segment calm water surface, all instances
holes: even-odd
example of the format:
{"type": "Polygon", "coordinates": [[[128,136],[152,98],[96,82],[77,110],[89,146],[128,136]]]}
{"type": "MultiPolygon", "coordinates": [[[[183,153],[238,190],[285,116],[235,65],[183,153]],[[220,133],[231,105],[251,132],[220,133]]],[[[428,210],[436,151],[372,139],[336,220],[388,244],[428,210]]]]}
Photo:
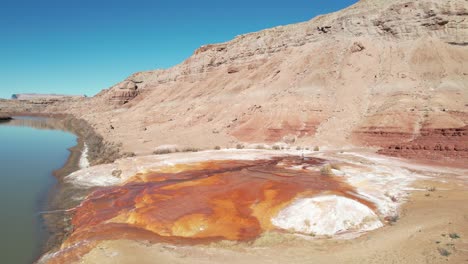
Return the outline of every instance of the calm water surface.
{"type": "Polygon", "coordinates": [[[57,182],[51,173],[65,164],[69,154],[68,148],[76,145],[76,136],[67,132],[56,130],[47,129],[46,119],[34,118],[26,120],[22,118],[22,122],[16,122],[0,123],[0,175],[1,179],[0,190],[0,263],[19,264],[30,263],[36,259],[40,253],[41,245],[45,240],[46,232],[41,224],[40,212],[44,209],[47,199],[47,193],[57,182]]]}

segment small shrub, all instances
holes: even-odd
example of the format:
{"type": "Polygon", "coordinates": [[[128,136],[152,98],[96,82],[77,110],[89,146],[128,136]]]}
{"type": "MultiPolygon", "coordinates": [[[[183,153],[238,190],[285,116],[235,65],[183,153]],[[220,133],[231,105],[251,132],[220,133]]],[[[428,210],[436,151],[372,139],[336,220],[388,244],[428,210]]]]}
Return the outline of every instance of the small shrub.
{"type": "Polygon", "coordinates": [[[265,146],[263,145],[258,145],[254,148],[259,149],[265,149],[265,146]]]}
{"type": "Polygon", "coordinates": [[[450,255],[451,253],[447,250],[443,248],[437,248],[438,251],[440,255],[446,257],[450,255]]]}
{"type": "Polygon", "coordinates": [[[315,146],[314,149],[314,151],[319,151],[321,149],[317,146],[315,146]]]}
{"type": "Polygon", "coordinates": [[[137,155],[133,152],[124,152],[122,155],[122,157],[126,158],[130,157],[134,157],[137,155]]]}
{"type": "Polygon", "coordinates": [[[436,188],[434,187],[430,187],[426,189],[430,192],[435,192],[436,190],[436,188]]]}
{"type": "Polygon", "coordinates": [[[302,150],[302,149],[299,145],[298,147],[297,145],[296,150],[302,150]]]}
{"type": "Polygon", "coordinates": [[[280,146],[276,145],[275,145],[271,148],[274,150],[280,150],[281,149],[280,146]]]}
{"type": "Polygon", "coordinates": [[[236,147],[236,149],[244,149],[244,145],[242,144],[237,144],[236,147]]]}
{"type": "Polygon", "coordinates": [[[161,155],[166,154],[173,153],[173,150],[169,149],[159,149],[152,152],[154,153],[152,154],[157,155],[161,155]]]}
{"type": "Polygon", "coordinates": [[[450,233],[449,236],[451,239],[458,239],[461,237],[456,233],[450,233]]]}
{"type": "Polygon", "coordinates": [[[328,176],[333,174],[332,171],[332,167],[328,164],[326,165],[324,165],[320,170],[321,175],[328,176]]]}
{"type": "Polygon", "coordinates": [[[200,149],[192,147],[187,147],[183,149],[182,148],[182,152],[196,152],[200,151],[200,149]]]}
{"type": "Polygon", "coordinates": [[[396,223],[399,219],[399,215],[396,214],[396,215],[389,216],[385,217],[385,220],[391,224],[396,223]]]}
{"type": "Polygon", "coordinates": [[[122,170],[113,170],[112,172],[112,176],[119,178],[121,176],[122,172],[122,170]]]}
{"type": "Polygon", "coordinates": [[[214,150],[220,150],[222,148],[220,146],[216,146],[215,145],[214,150]]]}

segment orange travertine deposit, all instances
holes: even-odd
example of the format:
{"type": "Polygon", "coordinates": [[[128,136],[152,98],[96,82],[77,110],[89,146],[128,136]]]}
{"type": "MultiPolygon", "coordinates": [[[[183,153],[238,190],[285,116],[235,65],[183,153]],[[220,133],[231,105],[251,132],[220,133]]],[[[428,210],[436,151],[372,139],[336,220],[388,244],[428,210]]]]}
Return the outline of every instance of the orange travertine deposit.
{"type": "Polygon", "coordinates": [[[288,156],[269,160],[241,161],[236,160],[212,161],[166,167],[157,172],[139,173],[120,186],[102,188],[89,195],[76,210],[72,222],[74,230],[62,246],[62,250],[51,263],[56,260],[78,257],[88,251],[97,241],[128,238],[129,239],[192,244],[223,240],[245,241],[255,239],[263,232],[274,229],[271,220],[280,210],[292,202],[296,197],[326,194],[335,194],[356,200],[374,209],[374,205],[359,197],[351,186],[337,177],[321,175],[318,170],[308,168],[321,166],[326,160],[315,158],[305,158],[288,156]],[[82,241],[87,241],[81,245],[68,248],[82,241]]]}

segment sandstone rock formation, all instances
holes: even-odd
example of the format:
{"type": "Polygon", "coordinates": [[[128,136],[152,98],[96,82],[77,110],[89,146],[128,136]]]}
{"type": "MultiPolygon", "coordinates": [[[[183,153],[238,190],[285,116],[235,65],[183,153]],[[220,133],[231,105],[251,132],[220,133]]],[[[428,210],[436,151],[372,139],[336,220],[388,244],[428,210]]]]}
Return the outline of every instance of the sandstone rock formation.
{"type": "MultiPolygon", "coordinates": [[[[206,45],[197,49],[191,57],[174,68],[135,73],[123,82],[103,91],[92,98],[46,107],[45,112],[63,111],[87,120],[108,140],[123,144],[123,150],[142,154],[150,153],[161,144],[210,148],[217,145],[234,147],[239,142],[255,143],[287,141],[296,145],[345,146],[374,146],[392,150],[392,156],[401,150],[390,146],[411,144],[419,138],[424,138],[425,129],[459,129],[467,126],[468,86],[468,18],[467,2],[463,0],[436,0],[406,1],[361,0],[356,4],[339,12],[317,17],[307,22],[274,28],[238,36],[230,42],[206,45]]],[[[456,148],[467,149],[466,138],[461,137],[456,148]]],[[[445,146],[445,142],[432,142],[445,146]]],[[[439,141],[449,138],[438,137],[439,141]]]]}
{"type": "Polygon", "coordinates": [[[111,96],[111,101],[115,101],[119,104],[125,104],[127,103],[138,95],[138,88],[137,84],[133,81],[125,81],[115,86],[114,90],[113,88],[113,93],[111,96]]]}

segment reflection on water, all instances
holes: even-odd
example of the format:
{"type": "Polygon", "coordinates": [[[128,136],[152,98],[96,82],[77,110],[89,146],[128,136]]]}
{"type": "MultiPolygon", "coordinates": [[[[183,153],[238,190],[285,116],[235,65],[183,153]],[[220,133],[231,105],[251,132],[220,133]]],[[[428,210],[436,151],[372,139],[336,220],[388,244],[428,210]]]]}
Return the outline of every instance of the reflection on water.
{"type": "Polygon", "coordinates": [[[32,118],[20,117],[10,121],[0,123],[0,161],[2,184],[0,184],[0,209],[2,213],[0,219],[0,243],[2,263],[13,263],[17,264],[30,263],[41,254],[40,250],[47,234],[41,222],[40,212],[44,207],[47,200],[47,193],[56,182],[52,174],[53,170],[57,169],[64,165],[69,154],[68,148],[76,144],[76,138],[73,134],[65,132],[64,127],[58,121],[48,118],[32,118]]]}
{"type": "Polygon", "coordinates": [[[375,206],[357,195],[353,187],[336,177],[322,175],[316,170],[309,170],[308,167],[319,167],[325,160],[314,158],[289,157],[267,160],[241,161],[237,160],[219,161],[210,161],[192,164],[181,164],[164,168],[157,172],[138,174],[121,186],[102,188],[91,194],[75,211],[73,222],[74,231],[62,246],[61,252],[50,263],[68,263],[79,258],[100,240],[129,239],[176,243],[203,243],[212,241],[227,240],[243,241],[256,239],[262,232],[275,229],[270,221],[281,209],[297,197],[324,194],[335,194],[353,199],[375,209],[375,206]]]}
{"type": "Polygon", "coordinates": [[[12,126],[29,127],[38,129],[43,130],[55,130],[68,131],[64,124],[61,120],[52,118],[44,117],[32,117],[16,116],[12,118],[14,119],[4,122],[0,122],[0,126],[12,126]]]}

